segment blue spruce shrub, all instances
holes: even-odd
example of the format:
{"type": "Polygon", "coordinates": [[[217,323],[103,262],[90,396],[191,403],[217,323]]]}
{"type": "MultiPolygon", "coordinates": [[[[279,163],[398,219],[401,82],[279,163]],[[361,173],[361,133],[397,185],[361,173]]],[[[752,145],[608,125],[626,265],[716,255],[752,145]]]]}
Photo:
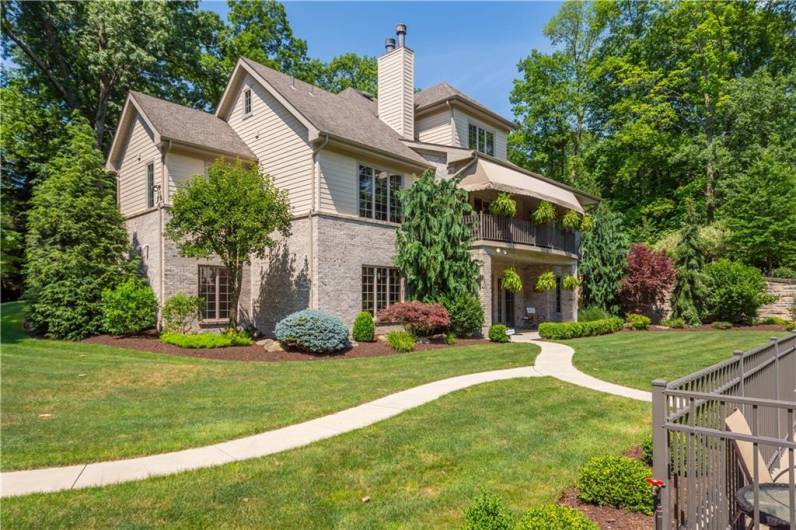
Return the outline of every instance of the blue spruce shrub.
{"type": "Polygon", "coordinates": [[[350,346],[347,327],[336,317],[323,311],[307,309],[289,315],[276,324],[275,331],[275,338],[290,348],[312,353],[330,353],[342,350],[350,346]]]}

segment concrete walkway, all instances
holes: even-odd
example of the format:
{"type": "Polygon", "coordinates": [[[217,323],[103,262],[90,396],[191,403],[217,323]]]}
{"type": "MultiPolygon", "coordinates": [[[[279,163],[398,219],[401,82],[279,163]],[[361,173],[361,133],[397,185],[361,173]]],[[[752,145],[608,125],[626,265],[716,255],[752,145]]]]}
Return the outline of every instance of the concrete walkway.
{"type": "Polygon", "coordinates": [[[483,383],[518,378],[549,376],[586,388],[642,401],[652,401],[650,393],[602,381],[578,371],[572,364],[574,350],[566,345],[538,340],[538,333],[524,333],[512,337],[512,342],[536,343],[541,349],[534,366],[484,372],[454,377],[433,382],[402,391],[340,412],[305,422],[247,437],[202,447],[136,458],[77,465],[0,473],[0,496],[5,497],[108,485],[197,469],[268,455],[307,445],[320,440],[365,427],[437,399],[449,393],[483,383]]]}

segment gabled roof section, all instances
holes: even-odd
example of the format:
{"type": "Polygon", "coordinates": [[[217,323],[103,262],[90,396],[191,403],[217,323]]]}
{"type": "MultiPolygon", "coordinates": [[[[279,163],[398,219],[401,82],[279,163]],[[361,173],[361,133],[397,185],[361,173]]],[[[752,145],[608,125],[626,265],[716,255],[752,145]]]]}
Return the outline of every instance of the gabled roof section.
{"type": "Polygon", "coordinates": [[[431,86],[415,94],[415,112],[419,113],[425,110],[449,101],[456,101],[464,105],[475,109],[480,112],[501,123],[508,129],[513,129],[517,127],[515,123],[505,118],[462,92],[456,88],[445,82],[442,82],[431,86]]]}
{"type": "Polygon", "coordinates": [[[246,58],[240,58],[226,91],[219,104],[216,115],[223,120],[227,117],[234,97],[230,88],[238,81],[240,68],[244,68],[267,90],[303,123],[309,127],[314,128],[316,133],[358,146],[363,146],[424,168],[429,167],[428,162],[401,142],[401,136],[378,118],[373,111],[376,104],[356,90],[345,90],[339,94],[332,93],[246,58]]]}
{"type": "Polygon", "coordinates": [[[256,159],[255,156],[229,124],[210,113],[173,103],[135,91],[131,91],[130,95],[138,105],[140,109],[163,139],[234,155],[249,159],[256,159]]]}

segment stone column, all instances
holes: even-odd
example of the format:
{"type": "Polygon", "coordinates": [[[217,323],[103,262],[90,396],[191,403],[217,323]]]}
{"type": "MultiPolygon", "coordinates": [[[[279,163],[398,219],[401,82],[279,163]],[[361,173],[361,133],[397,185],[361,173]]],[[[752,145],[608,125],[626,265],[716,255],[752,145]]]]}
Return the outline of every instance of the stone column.
{"type": "Polygon", "coordinates": [[[480,284],[479,295],[484,314],[484,321],[482,331],[485,337],[492,322],[492,258],[484,249],[478,249],[472,251],[473,258],[480,264],[480,284]]]}

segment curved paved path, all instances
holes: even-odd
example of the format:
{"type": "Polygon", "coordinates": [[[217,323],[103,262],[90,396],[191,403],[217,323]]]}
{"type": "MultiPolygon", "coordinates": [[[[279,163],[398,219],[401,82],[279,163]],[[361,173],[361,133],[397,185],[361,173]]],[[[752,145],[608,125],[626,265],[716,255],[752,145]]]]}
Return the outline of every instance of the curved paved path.
{"type": "Polygon", "coordinates": [[[69,466],[7,472],[0,473],[0,496],[4,497],[107,485],[213,466],[268,455],[303,446],[330,437],[362,428],[434,400],[449,393],[482,383],[517,378],[551,376],[570,383],[599,391],[644,401],[651,401],[650,393],[602,381],[578,371],[572,364],[573,349],[566,345],[536,340],[537,334],[516,335],[512,342],[533,342],[542,348],[534,366],[484,372],[448,378],[408,389],[334,414],[260,434],[202,447],[142,457],[69,466]]]}

